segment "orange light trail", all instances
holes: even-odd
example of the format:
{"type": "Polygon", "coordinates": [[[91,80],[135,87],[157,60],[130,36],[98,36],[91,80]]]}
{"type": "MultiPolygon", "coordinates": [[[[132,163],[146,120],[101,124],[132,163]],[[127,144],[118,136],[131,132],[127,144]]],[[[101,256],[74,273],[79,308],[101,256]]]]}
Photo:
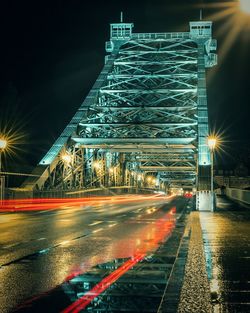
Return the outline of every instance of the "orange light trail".
{"type": "Polygon", "coordinates": [[[32,199],[4,200],[0,208],[0,212],[27,211],[49,210],[52,209],[62,209],[66,206],[75,207],[86,205],[93,205],[103,203],[103,204],[112,203],[112,204],[117,203],[117,204],[125,202],[152,200],[168,199],[174,196],[155,195],[149,195],[130,195],[125,197],[123,196],[109,196],[105,197],[101,196],[97,196],[88,198],[87,197],[83,198],[67,198],[61,199],[63,198],[47,199],[49,198],[43,199],[32,199]]]}

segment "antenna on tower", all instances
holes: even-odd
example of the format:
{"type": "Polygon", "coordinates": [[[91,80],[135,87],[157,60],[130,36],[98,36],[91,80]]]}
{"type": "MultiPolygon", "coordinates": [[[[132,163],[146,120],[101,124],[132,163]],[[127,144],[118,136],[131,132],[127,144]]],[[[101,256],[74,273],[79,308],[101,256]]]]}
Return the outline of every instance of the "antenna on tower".
{"type": "Polygon", "coordinates": [[[200,10],[200,20],[201,22],[203,18],[202,14],[203,16],[203,12],[201,8],[200,10]]]}
{"type": "Polygon", "coordinates": [[[120,22],[123,23],[123,12],[121,10],[120,17],[120,22]]]}

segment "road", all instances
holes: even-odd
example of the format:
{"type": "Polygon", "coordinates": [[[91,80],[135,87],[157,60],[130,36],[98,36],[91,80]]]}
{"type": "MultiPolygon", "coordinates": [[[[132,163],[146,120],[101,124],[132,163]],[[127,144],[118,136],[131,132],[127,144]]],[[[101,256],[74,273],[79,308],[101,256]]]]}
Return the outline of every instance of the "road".
{"type": "Polygon", "coordinates": [[[0,296],[0,313],[10,312],[25,300],[54,288],[59,285],[74,273],[85,272],[95,265],[119,258],[127,258],[139,253],[149,253],[155,250],[164,237],[168,236],[171,229],[163,232],[164,228],[160,222],[165,221],[167,214],[177,207],[177,217],[183,206],[183,199],[177,199],[153,196],[142,196],[138,195],[95,200],[91,202],[69,202],[39,206],[32,204],[20,206],[15,204],[15,212],[0,212],[0,231],[1,235],[0,248],[0,279],[1,283],[0,296]]]}

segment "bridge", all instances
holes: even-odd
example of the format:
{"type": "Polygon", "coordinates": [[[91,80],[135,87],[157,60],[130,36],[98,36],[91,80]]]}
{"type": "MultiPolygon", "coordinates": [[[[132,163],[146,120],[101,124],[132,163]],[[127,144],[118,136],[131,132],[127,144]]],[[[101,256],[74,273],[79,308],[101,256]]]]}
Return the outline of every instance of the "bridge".
{"type": "Polygon", "coordinates": [[[207,141],[209,133],[206,86],[206,69],[217,64],[216,40],[212,39],[212,21],[200,21],[190,22],[189,32],[155,33],[133,33],[133,23],[124,23],[121,16],[121,22],[110,24],[110,39],[106,44],[105,64],[95,83],[76,113],[35,169],[33,173],[21,187],[32,192],[51,190],[85,190],[96,188],[128,187],[156,189],[160,191],[177,190],[197,191],[197,210],[213,210],[211,174],[211,159],[207,141]]]}
{"type": "Polygon", "coordinates": [[[105,64],[93,87],[67,126],[18,191],[24,199],[0,200],[0,228],[1,234],[0,279],[4,287],[0,295],[0,312],[7,312],[107,312],[152,312],[165,313],[176,312],[249,311],[249,211],[250,191],[227,188],[226,195],[217,195],[217,215],[208,211],[214,211],[213,178],[213,155],[208,146],[209,127],[206,88],[206,70],[217,64],[216,42],[212,37],[212,22],[205,21],[190,22],[189,32],[155,33],[133,33],[133,23],[124,23],[121,15],[121,21],[110,25],[110,39],[106,44],[105,64]],[[202,212],[195,212],[193,200],[176,196],[177,191],[196,192],[196,209],[202,212]],[[240,201],[242,205],[237,204],[229,199],[240,201]],[[90,193],[100,196],[89,197],[90,193]]]}

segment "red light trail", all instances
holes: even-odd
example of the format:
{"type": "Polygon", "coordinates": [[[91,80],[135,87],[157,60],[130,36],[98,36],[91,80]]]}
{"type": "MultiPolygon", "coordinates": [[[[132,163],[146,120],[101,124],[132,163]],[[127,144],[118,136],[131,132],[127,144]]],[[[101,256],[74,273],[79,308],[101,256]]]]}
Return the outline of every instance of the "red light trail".
{"type": "Polygon", "coordinates": [[[134,256],[134,257],[127,261],[121,266],[102,280],[83,296],[62,311],[62,313],[76,313],[86,308],[87,305],[95,298],[100,294],[104,292],[112,284],[116,281],[130,269],[139,262],[144,259],[145,255],[146,254],[138,254],[134,256]]]}
{"type": "Polygon", "coordinates": [[[155,194],[153,195],[127,195],[126,197],[122,196],[110,196],[104,197],[100,196],[80,198],[67,198],[61,199],[63,198],[47,199],[26,199],[8,200],[4,200],[1,205],[0,212],[7,212],[30,211],[46,210],[55,209],[62,209],[66,206],[75,207],[86,205],[93,205],[103,203],[103,204],[110,203],[117,203],[138,201],[168,199],[172,197],[172,196],[157,195],[155,194]]]}

